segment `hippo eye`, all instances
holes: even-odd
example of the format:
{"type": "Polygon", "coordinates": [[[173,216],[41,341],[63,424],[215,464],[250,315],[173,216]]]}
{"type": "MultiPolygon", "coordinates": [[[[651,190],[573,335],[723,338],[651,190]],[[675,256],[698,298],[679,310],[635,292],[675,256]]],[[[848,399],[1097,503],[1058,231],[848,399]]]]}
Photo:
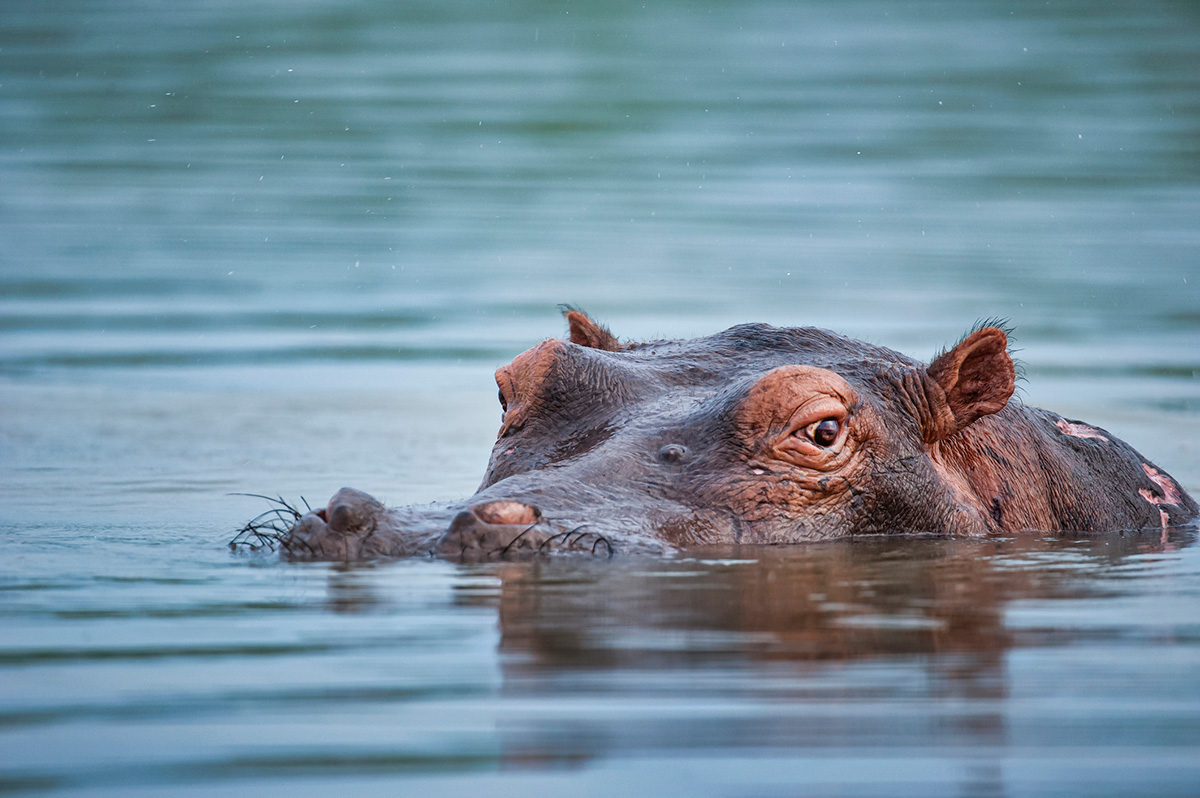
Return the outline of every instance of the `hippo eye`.
{"type": "Polygon", "coordinates": [[[823,447],[828,447],[834,444],[837,440],[840,430],[840,424],[838,420],[834,418],[826,418],[805,428],[806,435],[816,444],[823,447]]]}

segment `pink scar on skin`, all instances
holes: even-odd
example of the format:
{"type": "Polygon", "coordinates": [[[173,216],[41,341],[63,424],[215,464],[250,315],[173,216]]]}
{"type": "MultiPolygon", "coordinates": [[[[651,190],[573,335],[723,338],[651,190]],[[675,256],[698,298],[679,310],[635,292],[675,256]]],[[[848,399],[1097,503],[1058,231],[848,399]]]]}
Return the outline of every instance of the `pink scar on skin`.
{"type": "Polygon", "coordinates": [[[1178,505],[1181,497],[1177,488],[1169,478],[1151,466],[1143,463],[1142,467],[1149,479],[1160,489],[1162,496],[1157,496],[1149,490],[1144,488],[1139,489],[1139,494],[1150,503],[1159,509],[1161,525],[1165,531],[1169,521],[1169,515],[1161,506],[1166,505],[1178,505]]]}
{"type": "Polygon", "coordinates": [[[1178,505],[1181,498],[1179,491],[1170,478],[1151,466],[1143,463],[1142,466],[1149,479],[1159,487],[1162,493],[1162,498],[1153,497],[1145,488],[1140,491],[1147,500],[1155,504],[1163,504],[1178,505]]]}
{"type": "Polygon", "coordinates": [[[1093,438],[1108,441],[1107,437],[1091,427],[1083,424],[1070,422],[1065,419],[1060,419],[1056,422],[1056,426],[1065,434],[1082,438],[1093,438]]]}

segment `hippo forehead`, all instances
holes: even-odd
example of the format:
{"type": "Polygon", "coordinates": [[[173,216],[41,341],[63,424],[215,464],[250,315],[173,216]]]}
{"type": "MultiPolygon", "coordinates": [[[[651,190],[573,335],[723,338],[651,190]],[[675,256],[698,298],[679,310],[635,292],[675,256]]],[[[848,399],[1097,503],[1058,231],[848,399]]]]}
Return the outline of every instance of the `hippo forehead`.
{"type": "Polygon", "coordinates": [[[651,359],[681,357],[716,363],[747,372],[774,368],[780,365],[808,365],[837,370],[873,362],[891,365],[918,365],[915,361],[893,350],[843,336],[827,330],[812,327],[782,328],[764,324],[743,324],[707,337],[674,341],[658,341],[630,344],[626,352],[633,355],[648,354],[651,359]]]}
{"type": "Polygon", "coordinates": [[[628,344],[621,352],[608,352],[557,341],[575,352],[574,364],[587,361],[586,369],[610,384],[615,381],[630,385],[642,384],[684,389],[718,389],[736,382],[752,381],[782,366],[801,365],[827,369],[835,372],[851,383],[861,383],[893,370],[919,367],[920,363],[898,352],[817,328],[781,328],[763,324],[743,324],[707,337],[682,340],[667,340],[628,344]]]}
{"type": "Polygon", "coordinates": [[[542,342],[496,372],[505,414],[499,435],[502,439],[536,421],[537,427],[610,428],[617,417],[626,431],[654,429],[655,425],[716,421],[733,413],[768,375],[783,367],[798,366],[829,370],[855,388],[862,399],[879,393],[880,378],[922,365],[898,352],[815,328],[779,328],[763,324],[745,324],[702,338],[629,343],[614,352],[551,338],[542,342]]]}

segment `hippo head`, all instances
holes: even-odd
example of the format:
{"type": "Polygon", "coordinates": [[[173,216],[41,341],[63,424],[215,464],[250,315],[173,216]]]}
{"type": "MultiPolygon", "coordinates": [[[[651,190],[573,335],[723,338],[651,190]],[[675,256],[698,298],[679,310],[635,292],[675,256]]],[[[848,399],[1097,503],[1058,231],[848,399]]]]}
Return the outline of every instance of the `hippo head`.
{"type": "Polygon", "coordinates": [[[1014,389],[1014,370],[1004,331],[990,325],[976,330],[927,366],[891,350],[816,329],[745,325],[694,340],[624,343],[579,311],[568,309],[569,340],[546,339],[496,372],[502,421],[482,483],[476,494],[462,503],[388,509],[364,493],[344,488],[323,509],[307,514],[284,536],[284,552],[292,558],[361,559],[435,552],[450,557],[489,558],[535,552],[661,550],[705,544],[798,542],[855,535],[918,531],[958,536],[989,532],[989,517],[961,499],[964,486],[947,474],[941,450],[980,417],[1002,411],[1014,389]]]}

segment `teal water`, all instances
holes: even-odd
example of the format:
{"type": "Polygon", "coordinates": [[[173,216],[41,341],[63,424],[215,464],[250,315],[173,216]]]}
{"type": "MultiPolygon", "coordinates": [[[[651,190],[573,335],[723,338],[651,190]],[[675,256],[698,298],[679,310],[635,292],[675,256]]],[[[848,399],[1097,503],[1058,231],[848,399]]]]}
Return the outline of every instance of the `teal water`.
{"type": "Polygon", "coordinates": [[[319,502],[346,483],[397,504],[468,495],[479,482],[498,420],[492,370],[563,326],[556,304],[577,303],[627,338],[701,335],[744,321],[822,325],[927,358],[983,317],[1009,318],[1026,372],[1022,400],[1111,429],[1200,494],[1200,13],[1188,2],[399,3],[357,2],[121,4],[78,1],[0,8],[0,520],[0,793],[79,794],[1193,795],[1200,775],[1200,555],[1192,529],[1135,539],[966,543],[918,541],[713,552],[667,561],[466,566],[425,561],[352,568],[231,556],[223,544],[263,503],[234,493],[262,492],[319,502]]]}

